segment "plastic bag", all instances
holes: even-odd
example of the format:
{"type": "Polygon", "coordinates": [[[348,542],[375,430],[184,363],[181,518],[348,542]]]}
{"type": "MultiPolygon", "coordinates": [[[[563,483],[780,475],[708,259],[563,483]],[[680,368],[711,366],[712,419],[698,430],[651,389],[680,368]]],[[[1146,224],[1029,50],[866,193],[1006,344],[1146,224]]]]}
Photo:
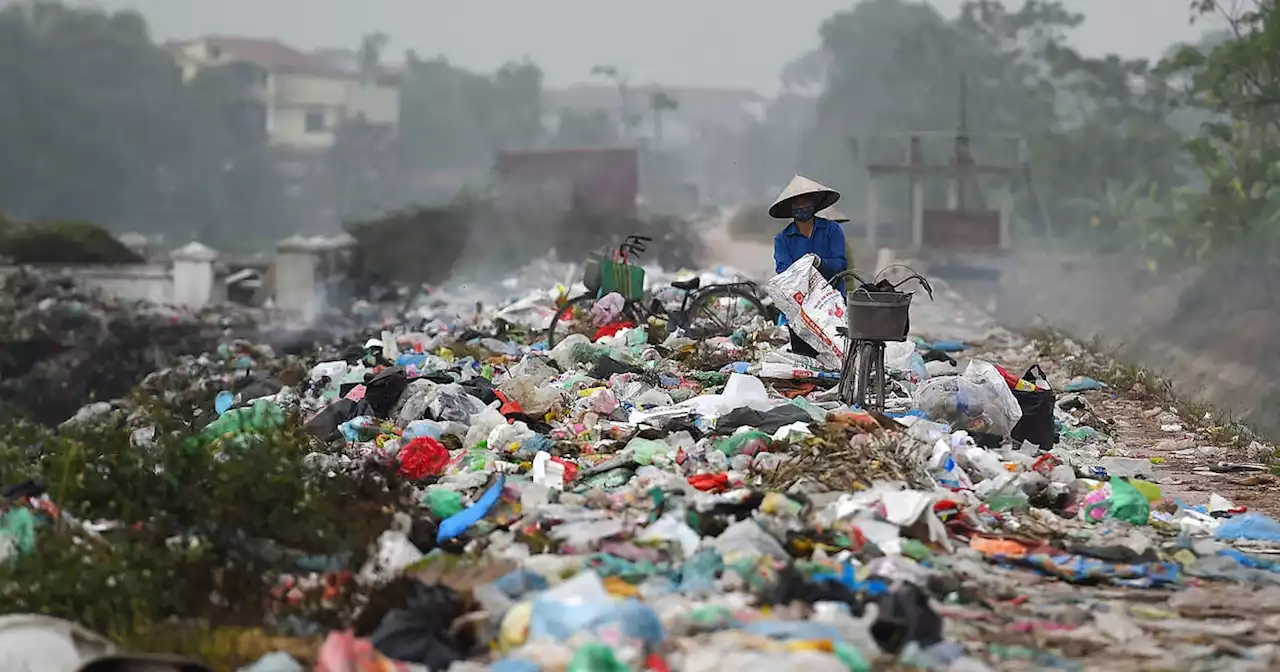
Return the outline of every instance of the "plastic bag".
{"type": "Polygon", "coordinates": [[[625,298],[617,292],[613,292],[604,296],[595,302],[590,311],[593,324],[599,326],[615,323],[621,315],[625,306],[625,298]]]}
{"type": "Polygon", "coordinates": [[[413,480],[420,480],[430,476],[441,474],[450,459],[450,455],[447,449],[435,439],[425,436],[421,436],[413,439],[399,451],[398,457],[400,464],[400,475],[413,480]]]}
{"type": "Polygon", "coordinates": [[[766,291],[775,306],[781,310],[796,333],[818,352],[818,359],[824,368],[839,370],[844,359],[845,338],[837,331],[846,325],[845,301],[843,296],[830,285],[815,266],[815,255],[810,254],[801,258],[785,271],[773,277],[766,285],[766,291]]]}
{"type": "Polygon", "coordinates": [[[1095,523],[1105,517],[1123,520],[1135,525],[1146,525],[1150,515],[1150,503],[1145,495],[1124,479],[1112,479],[1109,484],[1099,488],[1087,496],[1081,511],[1086,521],[1095,523]]]}
{"type": "Polygon", "coordinates": [[[916,384],[928,378],[925,363],[923,357],[918,351],[914,342],[910,341],[902,342],[889,342],[885,344],[885,353],[884,360],[887,370],[905,372],[909,381],[916,384]]]}
{"type": "Polygon", "coordinates": [[[407,441],[411,441],[419,437],[429,437],[438,441],[441,439],[444,433],[444,428],[440,423],[430,420],[414,420],[407,425],[403,431],[402,438],[407,441]]]}
{"type": "Polygon", "coordinates": [[[437,395],[429,403],[429,411],[435,419],[459,422],[465,424],[470,422],[472,416],[485,410],[485,406],[481,401],[470,395],[459,385],[454,384],[437,387],[437,395]]]}
{"type": "Polygon", "coordinates": [[[955,429],[1008,436],[1023,414],[1018,402],[995,367],[979,360],[972,360],[968,368],[962,376],[947,376],[928,380],[921,384],[916,393],[918,407],[928,418],[947,421],[955,429]]]}
{"type": "Polygon", "coordinates": [[[770,446],[771,436],[765,432],[754,430],[734,434],[718,441],[715,448],[726,456],[744,455],[753,456],[761,452],[767,452],[770,446]]]}
{"type": "Polygon", "coordinates": [[[650,440],[636,437],[627,444],[627,449],[631,451],[636,463],[642,465],[656,464],[660,466],[669,466],[674,456],[674,451],[665,441],[657,440],[650,440]]]}
{"type": "Polygon", "coordinates": [[[503,393],[516,401],[527,414],[538,417],[563,404],[565,399],[565,392],[558,388],[546,384],[546,379],[534,376],[520,376],[501,381],[497,388],[503,393]]]}
{"type": "Polygon", "coordinates": [[[403,427],[423,418],[432,402],[438,395],[436,391],[439,387],[436,383],[423,379],[418,379],[409,383],[402,396],[398,407],[393,412],[398,425],[403,427]]]}
{"type": "Polygon", "coordinates": [[[1221,524],[1217,531],[1215,536],[1220,539],[1239,539],[1276,542],[1280,542],[1280,522],[1264,514],[1252,512],[1230,518],[1221,524]]]}

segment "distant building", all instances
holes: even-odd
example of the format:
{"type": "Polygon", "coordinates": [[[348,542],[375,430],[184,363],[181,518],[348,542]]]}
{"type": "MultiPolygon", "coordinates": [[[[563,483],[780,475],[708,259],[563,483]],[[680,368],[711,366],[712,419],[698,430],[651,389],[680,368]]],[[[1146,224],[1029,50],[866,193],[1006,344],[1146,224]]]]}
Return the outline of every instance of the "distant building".
{"type": "Polygon", "coordinates": [[[175,57],[187,80],[207,68],[228,66],[248,87],[260,107],[254,116],[272,147],[305,153],[320,152],[333,146],[340,126],[347,122],[360,120],[375,126],[395,128],[398,124],[400,105],[399,74],[383,69],[371,74],[361,73],[359,67],[348,67],[351,61],[335,57],[347,55],[344,50],[328,50],[314,55],[300,51],[275,39],[207,36],[193,40],[170,42],[163,46],[175,57]]]}

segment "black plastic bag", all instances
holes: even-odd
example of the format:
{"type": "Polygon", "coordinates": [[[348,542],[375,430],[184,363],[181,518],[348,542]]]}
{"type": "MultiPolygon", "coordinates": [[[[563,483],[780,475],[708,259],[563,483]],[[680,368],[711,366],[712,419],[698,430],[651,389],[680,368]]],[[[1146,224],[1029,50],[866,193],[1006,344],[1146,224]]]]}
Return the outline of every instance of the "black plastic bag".
{"type": "Polygon", "coordinates": [[[362,404],[348,399],[343,398],[332,402],[305,423],[304,430],[319,439],[326,442],[334,441],[340,437],[339,425],[352,419],[360,414],[362,404]]]}
{"type": "Polygon", "coordinates": [[[897,654],[910,642],[914,641],[924,649],[943,641],[943,624],[941,618],[931,607],[927,594],[914,584],[906,583],[895,590],[881,595],[876,602],[879,608],[877,618],[870,628],[870,633],[882,650],[891,654],[897,654]]]}
{"type": "Polygon", "coordinates": [[[407,374],[403,367],[391,367],[378,372],[366,385],[365,400],[375,416],[381,419],[387,419],[400,398],[408,384],[407,374]]]}
{"type": "Polygon", "coordinates": [[[494,392],[494,388],[491,382],[481,377],[478,377],[459,384],[465,392],[478,399],[487,406],[498,399],[494,392]]]}
{"type": "MultiPolygon", "coordinates": [[[[1013,394],[1017,400],[1022,411],[1022,417],[1009,434],[1015,442],[1028,442],[1045,451],[1051,450],[1057,442],[1057,430],[1054,414],[1057,394],[1051,389],[1037,389],[1033,391],[1012,390],[1013,394]]],[[[1038,378],[1047,382],[1047,377],[1037,363],[1028,369],[1023,379],[1033,382],[1038,378]]]]}
{"type": "Polygon", "coordinates": [[[407,607],[388,612],[370,638],[377,651],[394,660],[424,665],[433,670],[447,670],[453,662],[465,659],[469,646],[450,633],[450,628],[454,621],[464,614],[464,607],[458,593],[444,585],[429,586],[416,584],[407,601],[407,607]]]}

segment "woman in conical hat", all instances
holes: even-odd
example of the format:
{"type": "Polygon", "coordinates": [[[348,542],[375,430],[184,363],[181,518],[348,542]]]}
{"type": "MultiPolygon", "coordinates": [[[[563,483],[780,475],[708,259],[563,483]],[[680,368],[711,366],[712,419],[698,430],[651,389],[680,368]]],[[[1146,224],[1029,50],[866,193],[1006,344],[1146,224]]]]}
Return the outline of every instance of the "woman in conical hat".
{"type": "MultiPolygon", "coordinates": [[[[769,210],[770,217],[792,220],[774,239],[775,272],[781,273],[807,254],[815,254],[817,268],[825,278],[830,278],[848,268],[844,234],[841,226],[832,220],[817,216],[818,212],[832,207],[841,198],[838,192],[806,177],[796,175],[777,198],[769,210]]],[[[791,330],[792,352],[813,357],[818,353],[791,330]]],[[[843,292],[843,282],[836,289],[843,292]]]]}

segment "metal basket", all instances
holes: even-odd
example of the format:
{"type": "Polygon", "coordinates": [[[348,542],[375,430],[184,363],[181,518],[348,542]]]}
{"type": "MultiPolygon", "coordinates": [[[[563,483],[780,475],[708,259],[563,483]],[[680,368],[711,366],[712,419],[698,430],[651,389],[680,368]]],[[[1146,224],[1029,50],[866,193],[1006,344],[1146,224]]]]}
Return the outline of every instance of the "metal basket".
{"type": "Polygon", "coordinates": [[[890,341],[906,341],[909,325],[909,314],[913,293],[887,292],[870,292],[860,289],[849,291],[846,296],[847,317],[849,337],[855,340],[890,341]]]}

